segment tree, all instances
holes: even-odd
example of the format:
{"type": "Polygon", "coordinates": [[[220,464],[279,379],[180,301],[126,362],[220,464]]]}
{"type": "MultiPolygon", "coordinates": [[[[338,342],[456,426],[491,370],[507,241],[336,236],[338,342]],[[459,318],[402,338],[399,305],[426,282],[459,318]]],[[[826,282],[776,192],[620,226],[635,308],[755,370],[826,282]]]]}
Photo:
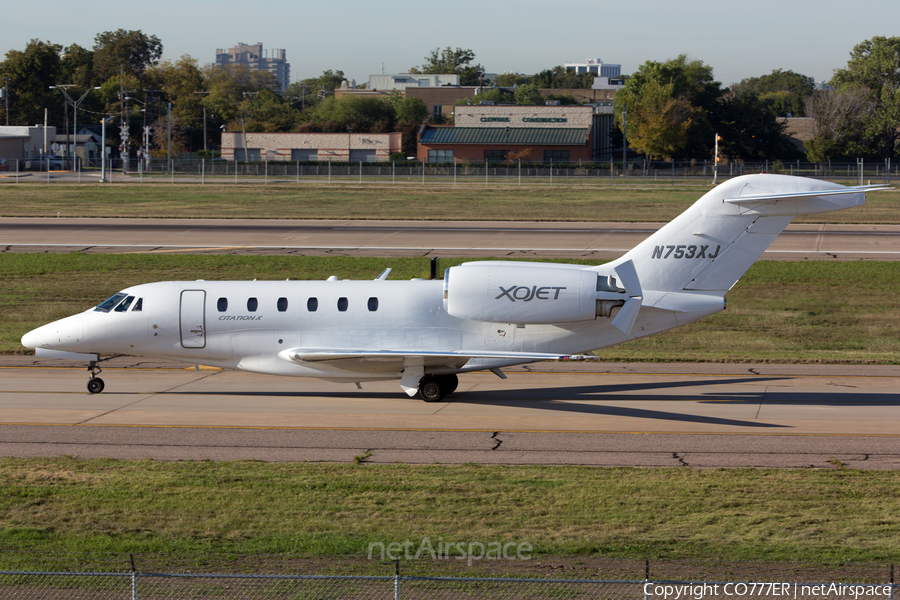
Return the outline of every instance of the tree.
{"type": "Polygon", "coordinates": [[[425,58],[426,63],[419,67],[412,67],[409,73],[436,74],[459,74],[461,86],[472,86],[483,85],[487,83],[482,81],[485,70],[480,64],[470,65],[475,56],[473,50],[457,48],[453,50],[449,46],[442,50],[438,48],[432,51],[430,55],[425,58]]]}
{"type": "Polygon", "coordinates": [[[333,90],[339,87],[345,78],[343,71],[339,70],[335,71],[327,70],[319,77],[306,79],[290,84],[284,93],[284,97],[290,99],[295,103],[299,98],[301,110],[320,105],[326,96],[333,95],[333,90]]]}
{"type": "Polygon", "coordinates": [[[541,89],[589,89],[592,87],[596,74],[592,72],[577,74],[574,71],[559,65],[551,69],[547,69],[540,72],[531,78],[531,82],[536,84],[541,89]]]}
{"type": "Polygon", "coordinates": [[[810,161],[821,162],[840,157],[858,156],[868,153],[868,145],[864,135],[864,122],[873,110],[872,101],[867,90],[859,86],[835,90],[820,90],[807,99],[806,112],[814,121],[815,128],[813,138],[806,142],[807,156],[810,161]]]}
{"type": "Polygon", "coordinates": [[[556,101],[563,105],[579,105],[580,103],[575,97],[570,94],[547,94],[546,100],[556,101]]]}
{"type": "Polygon", "coordinates": [[[429,116],[427,104],[420,98],[412,98],[404,97],[399,101],[395,107],[395,118],[398,123],[408,121],[412,121],[418,125],[424,123],[429,116]]]}
{"type": "Polygon", "coordinates": [[[31,125],[44,122],[44,109],[48,108],[51,122],[60,124],[63,120],[64,97],[59,91],[49,89],[52,85],[68,83],[60,80],[61,66],[60,54],[63,46],[34,39],[28,43],[24,51],[12,50],[8,51],[4,60],[0,65],[0,74],[9,77],[10,96],[9,113],[9,123],[17,125],[31,125]]]}
{"type": "Polygon", "coordinates": [[[519,85],[515,92],[515,100],[518,105],[537,105],[544,104],[545,100],[539,91],[537,85],[533,83],[519,85]]]}
{"type": "Polygon", "coordinates": [[[385,102],[385,98],[353,95],[346,95],[339,99],[329,98],[310,114],[309,121],[298,130],[313,132],[347,132],[349,127],[353,132],[364,133],[383,133],[392,131],[395,123],[395,113],[389,102],[385,102]]]}
{"type": "Polygon", "coordinates": [[[242,65],[230,64],[223,67],[211,65],[204,68],[202,72],[205,78],[205,87],[210,93],[205,97],[204,102],[210,112],[219,123],[229,123],[238,116],[242,105],[246,98],[245,93],[259,92],[265,89],[274,90],[278,88],[277,80],[274,74],[263,71],[251,71],[242,65]]]}
{"type": "Polygon", "coordinates": [[[864,90],[871,105],[862,122],[864,129],[864,137],[868,139],[874,153],[883,158],[894,158],[900,133],[900,37],[887,37],[877,36],[856,45],[852,52],[846,68],[836,70],[832,82],[835,88],[844,90],[858,88],[864,90]]]}
{"type": "MultiPolygon", "coordinates": [[[[692,106],[686,98],[673,96],[674,83],[662,83],[656,80],[646,82],[641,94],[628,109],[627,138],[630,145],[639,152],[646,154],[649,158],[658,157],[674,157],[676,153],[682,151],[687,143],[689,130],[699,110],[692,106]]],[[[621,112],[616,117],[621,129],[621,112]]]]}
{"type": "Polygon", "coordinates": [[[712,78],[712,68],[699,61],[689,61],[684,54],[674,59],[663,63],[648,61],[626,80],[623,89],[617,92],[614,101],[614,111],[616,122],[620,131],[622,127],[622,109],[627,107],[628,123],[627,142],[638,149],[634,142],[656,149],[651,154],[662,156],[673,156],[677,154],[685,158],[702,158],[711,156],[715,133],[711,124],[710,119],[717,109],[721,93],[720,84],[712,78]],[[659,128],[676,127],[675,132],[653,131],[654,127],[659,128]],[[632,125],[641,129],[633,129],[632,125]]]}
{"type": "Polygon", "coordinates": [[[188,55],[184,55],[175,63],[165,61],[155,66],[149,68],[144,72],[143,83],[145,89],[161,90],[163,100],[173,103],[173,115],[182,121],[192,124],[198,123],[202,113],[202,96],[196,92],[204,91],[204,77],[197,65],[197,61],[188,55]]]}
{"type": "Polygon", "coordinates": [[[715,116],[715,129],[722,138],[718,149],[722,155],[731,159],[759,160],[785,158],[797,153],[785,131],[787,124],[776,117],[757,94],[750,92],[739,93],[733,89],[724,94],[715,116]]]}
{"type": "Polygon", "coordinates": [[[292,107],[289,102],[273,91],[265,89],[250,97],[242,103],[241,110],[245,120],[243,126],[236,120],[229,124],[229,129],[236,130],[242,128],[246,131],[259,132],[278,132],[291,131],[298,123],[300,111],[292,107]]]}
{"type": "Polygon", "coordinates": [[[500,87],[513,87],[530,82],[531,78],[517,74],[511,73],[506,73],[499,75],[490,82],[500,87]]]}
{"type": "Polygon", "coordinates": [[[745,79],[731,88],[739,94],[751,93],[757,95],[760,101],[776,116],[805,116],[805,100],[815,92],[815,83],[813,78],[788,70],[774,69],[771,74],[745,79]]]}
{"type": "Polygon", "coordinates": [[[515,103],[515,96],[513,91],[508,88],[488,88],[478,92],[472,100],[465,98],[456,101],[454,105],[478,104],[483,102],[506,103],[510,104],[515,103]]]}
{"type": "Polygon", "coordinates": [[[73,84],[84,89],[97,86],[99,82],[95,77],[93,65],[94,61],[94,56],[93,52],[74,44],[65,49],[60,62],[60,78],[64,83],[73,84]]]}
{"type": "Polygon", "coordinates": [[[154,35],[148,36],[137,30],[132,31],[120,29],[114,32],[107,31],[96,35],[94,49],[94,66],[99,80],[104,80],[119,73],[121,67],[125,73],[140,78],[148,67],[155,65],[162,56],[163,48],[161,41],[154,35]]]}

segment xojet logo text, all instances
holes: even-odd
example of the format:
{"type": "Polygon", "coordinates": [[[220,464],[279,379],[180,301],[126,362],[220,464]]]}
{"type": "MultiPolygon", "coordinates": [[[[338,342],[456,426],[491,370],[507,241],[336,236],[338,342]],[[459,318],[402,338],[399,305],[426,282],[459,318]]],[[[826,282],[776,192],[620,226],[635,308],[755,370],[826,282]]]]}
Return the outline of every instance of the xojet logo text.
{"type": "Polygon", "coordinates": [[[498,286],[501,292],[495,299],[499,299],[505,297],[513,302],[520,301],[527,302],[534,299],[545,300],[557,300],[561,291],[567,287],[545,286],[533,286],[531,287],[515,285],[509,288],[505,288],[498,286]]]}

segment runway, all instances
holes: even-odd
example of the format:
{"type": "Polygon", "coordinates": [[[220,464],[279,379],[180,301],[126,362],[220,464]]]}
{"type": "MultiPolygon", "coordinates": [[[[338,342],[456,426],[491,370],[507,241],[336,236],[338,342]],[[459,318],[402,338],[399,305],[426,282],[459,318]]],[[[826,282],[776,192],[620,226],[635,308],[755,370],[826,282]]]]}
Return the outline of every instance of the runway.
{"type": "MultiPolygon", "coordinates": [[[[0,222],[0,249],[9,252],[179,252],[202,253],[337,255],[481,257],[487,256],[556,257],[613,259],[631,249],[661,227],[662,223],[467,222],[289,220],[153,219],[3,218],[0,222]]],[[[825,259],[854,260],[900,260],[900,225],[790,225],[764,254],[762,258],[784,260],[825,259]]]]}
{"type": "Polygon", "coordinates": [[[509,370],[507,381],[485,372],[461,375],[459,390],[445,401],[431,404],[404,396],[395,382],[363,384],[363,389],[325,382],[144,363],[122,358],[118,367],[105,369],[106,392],[91,396],[84,389],[87,376],[82,368],[54,368],[31,357],[6,357],[0,376],[0,454],[20,456],[66,455],[125,458],[300,461],[435,464],[565,464],[609,466],[900,468],[900,368],[772,365],[657,365],[541,363],[509,370]]]}
{"type": "MultiPolygon", "coordinates": [[[[404,396],[395,382],[364,384],[363,390],[326,382],[194,369],[122,358],[105,365],[106,392],[93,396],[86,393],[84,364],[53,368],[59,362],[0,356],[0,455],[183,459],[436,463],[563,464],[622,466],[900,468],[900,368],[772,365],[600,365],[544,363],[510,370],[506,382],[489,373],[463,374],[458,392],[442,403],[430,404],[404,396]]],[[[616,258],[654,232],[661,223],[570,223],[78,219],[0,219],[0,250],[11,252],[157,252],[411,256],[519,256],[616,258]]],[[[763,256],[768,259],[897,260],[900,256],[900,226],[791,225],[763,256]]]]}

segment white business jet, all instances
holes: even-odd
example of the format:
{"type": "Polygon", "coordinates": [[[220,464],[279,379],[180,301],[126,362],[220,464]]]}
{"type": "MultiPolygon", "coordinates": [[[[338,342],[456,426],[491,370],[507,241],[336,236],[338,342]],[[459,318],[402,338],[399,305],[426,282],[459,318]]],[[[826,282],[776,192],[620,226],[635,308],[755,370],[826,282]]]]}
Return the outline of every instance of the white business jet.
{"type": "Polygon", "coordinates": [[[598,266],[489,261],[464,263],[446,270],[443,280],[387,281],[388,269],[374,281],[218,281],[157,282],[129,287],[85,312],[47,324],[24,335],[21,342],[38,356],[89,361],[88,392],[97,394],[105,389],[97,365],[103,355],[137,355],[274,375],[312,377],[358,385],[363,381],[396,380],[409,396],[419,395],[424,401],[439,401],[457,388],[457,374],[487,369],[504,378],[501,367],[562,358],[595,358],[585,353],[684,325],[725,309],[725,294],[797,215],[828,212],[864,204],[865,192],[880,186],[848,187],[814,179],[764,174],[737,177],[713,188],[677,218],[617,260],[598,266]]]}

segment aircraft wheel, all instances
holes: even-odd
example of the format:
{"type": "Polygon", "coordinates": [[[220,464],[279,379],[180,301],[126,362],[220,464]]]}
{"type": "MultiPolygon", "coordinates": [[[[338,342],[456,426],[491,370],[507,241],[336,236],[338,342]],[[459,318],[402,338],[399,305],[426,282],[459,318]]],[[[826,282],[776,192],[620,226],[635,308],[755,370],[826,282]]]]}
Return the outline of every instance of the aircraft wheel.
{"type": "Polygon", "coordinates": [[[445,389],[445,395],[450,395],[457,389],[459,382],[457,375],[453,374],[449,375],[444,375],[439,377],[439,380],[445,389]]]}
{"type": "Polygon", "coordinates": [[[102,379],[98,378],[93,378],[88,381],[87,386],[87,390],[92,394],[96,394],[101,393],[104,389],[105,385],[102,379]]]}
{"type": "Polygon", "coordinates": [[[446,393],[444,384],[438,379],[434,377],[428,376],[421,380],[418,387],[419,396],[426,402],[437,402],[444,398],[446,393]]]}

